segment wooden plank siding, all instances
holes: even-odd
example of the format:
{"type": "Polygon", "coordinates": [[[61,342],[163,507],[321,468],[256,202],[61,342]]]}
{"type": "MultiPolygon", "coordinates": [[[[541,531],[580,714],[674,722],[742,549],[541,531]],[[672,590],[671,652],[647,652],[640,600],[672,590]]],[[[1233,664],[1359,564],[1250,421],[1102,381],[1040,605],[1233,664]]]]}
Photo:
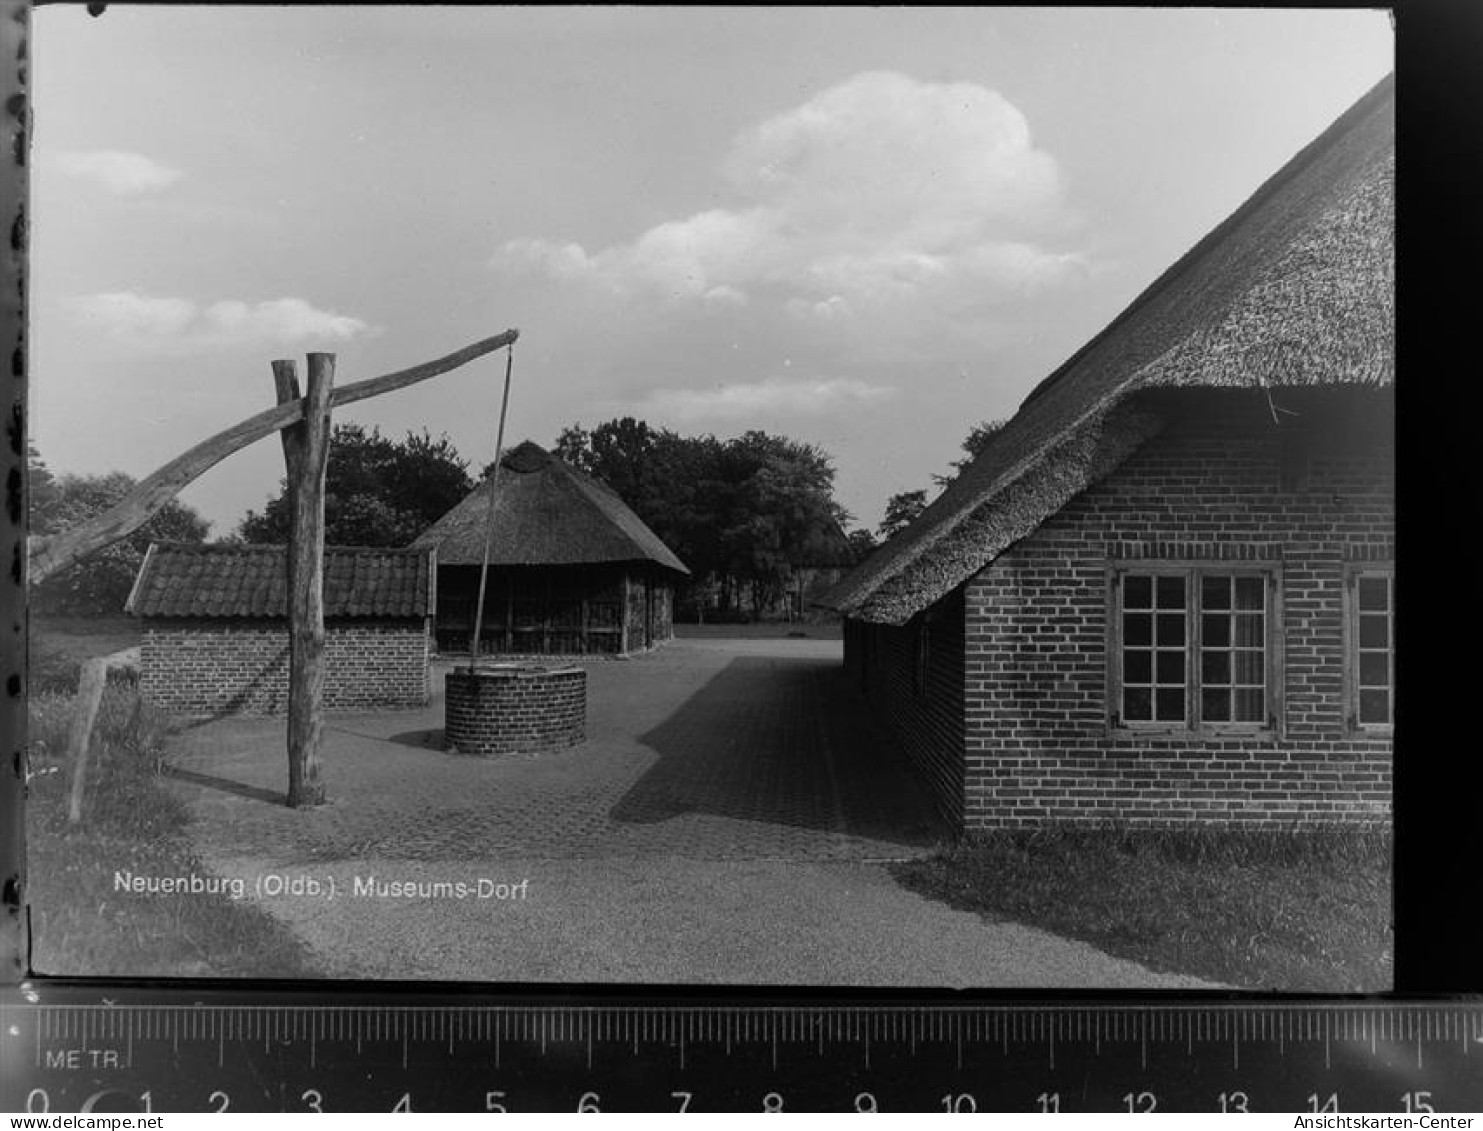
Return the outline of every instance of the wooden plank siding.
{"type": "MultiPolygon", "coordinates": [[[[492,567],[486,591],[481,650],[493,654],[613,655],[643,650],[647,638],[656,643],[671,637],[673,585],[664,572],[619,563],[589,566],[492,567]],[[653,595],[646,605],[646,585],[653,595]]],[[[473,566],[440,565],[436,634],[439,651],[455,654],[467,651],[472,628],[478,568],[473,566]]]]}

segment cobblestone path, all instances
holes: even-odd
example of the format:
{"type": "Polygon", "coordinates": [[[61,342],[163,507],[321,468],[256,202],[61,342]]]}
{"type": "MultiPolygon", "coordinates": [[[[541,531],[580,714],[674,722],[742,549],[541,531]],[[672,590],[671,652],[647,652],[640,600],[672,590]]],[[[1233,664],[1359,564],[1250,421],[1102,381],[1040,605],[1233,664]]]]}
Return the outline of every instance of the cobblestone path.
{"type": "Polygon", "coordinates": [[[175,786],[193,808],[197,839],[212,855],[266,854],[282,860],[420,860],[511,855],[532,859],[665,857],[734,860],[859,860],[900,858],[924,852],[942,835],[927,800],[891,746],[874,729],[864,704],[842,676],[838,641],[770,640],[766,641],[678,641],[646,657],[589,664],[588,741],[570,751],[540,756],[477,758],[443,753],[441,694],[426,711],[327,717],[323,770],[331,803],[318,811],[293,812],[281,803],[287,774],[283,720],[221,720],[184,731],[174,742],[175,786]]]}

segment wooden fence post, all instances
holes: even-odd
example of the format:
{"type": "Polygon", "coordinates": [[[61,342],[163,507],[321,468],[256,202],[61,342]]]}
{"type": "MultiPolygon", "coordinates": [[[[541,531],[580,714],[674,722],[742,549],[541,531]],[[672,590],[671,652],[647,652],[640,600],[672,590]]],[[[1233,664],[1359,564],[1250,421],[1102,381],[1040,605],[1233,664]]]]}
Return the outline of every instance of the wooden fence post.
{"type": "Polygon", "coordinates": [[[96,718],[106,686],[108,674],[115,669],[133,669],[137,674],[138,666],[130,658],[131,650],[126,649],[103,657],[88,660],[81,666],[78,690],[73,702],[73,711],[68,736],[67,764],[71,775],[68,814],[69,825],[81,822],[87,770],[96,718]]]}
{"type": "MultiPolygon", "coordinates": [[[[289,548],[290,685],[288,711],[289,805],[296,808],[320,805],[326,797],[318,763],[322,738],[321,702],[323,697],[325,632],[323,598],[325,481],[330,435],[330,413],[335,355],[326,353],[309,353],[303,420],[292,430],[303,429],[296,437],[285,431],[285,454],[291,465],[292,527],[289,548]]],[[[294,389],[292,375],[274,365],[275,381],[280,397],[294,389]]]]}
{"type": "Polygon", "coordinates": [[[68,815],[69,824],[76,824],[81,820],[86,772],[94,723],[105,687],[109,665],[108,657],[89,659],[81,667],[78,690],[73,703],[73,712],[69,728],[67,762],[71,775],[68,815]]]}

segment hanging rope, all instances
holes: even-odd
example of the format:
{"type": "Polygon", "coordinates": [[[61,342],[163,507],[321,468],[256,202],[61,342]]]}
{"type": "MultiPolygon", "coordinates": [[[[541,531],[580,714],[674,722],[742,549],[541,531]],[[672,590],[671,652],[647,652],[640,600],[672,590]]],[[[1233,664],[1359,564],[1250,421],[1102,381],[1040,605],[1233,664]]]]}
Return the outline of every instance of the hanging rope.
{"type": "Polygon", "coordinates": [[[487,517],[473,632],[470,648],[470,671],[476,669],[480,653],[480,644],[489,565],[496,512],[498,483],[503,452],[503,440],[513,365],[513,342],[507,348],[507,363],[497,431],[495,459],[490,473],[487,517]]]}

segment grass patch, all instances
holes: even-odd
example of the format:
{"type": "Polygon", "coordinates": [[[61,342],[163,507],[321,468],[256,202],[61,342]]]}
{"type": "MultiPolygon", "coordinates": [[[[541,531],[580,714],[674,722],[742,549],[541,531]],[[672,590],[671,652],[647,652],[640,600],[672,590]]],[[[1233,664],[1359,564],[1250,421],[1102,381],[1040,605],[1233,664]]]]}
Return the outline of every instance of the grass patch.
{"type": "Polygon", "coordinates": [[[76,690],[80,668],[83,662],[140,645],[139,623],[132,617],[73,617],[43,616],[33,613],[30,617],[27,676],[28,687],[32,696],[57,691],[71,692],[76,690]]]}
{"type": "Polygon", "coordinates": [[[1013,920],[1077,939],[1159,971],[1189,974],[1244,989],[1331,993],[1388,991],[1392,988],[1391,847],[1389,831],[1246,832],[1218,830],[1154,831],[1117,828],[1075,829],[1060,827],[1040,831],[987,834],[925,859],[891,866],[897,881],[918,893],[992,918],[1013,920]]]}
{"type": "Polygon", "coordinates": [[[27,806],[27,852],[33,971],[40,974],[99,976],[155,976],[312,977],[308,952],[287,929],[258,909],[223,895],[187,894],[142,895],[114,891],[114,872],[121,869],[148,876],[209,876],[184,836],[188,815],[183,804],[161,787],[166,718],[142,704],[131,681],[111,681],[103,692],[88,769],[82,821],[73,827],[66,820],[71,777],[63,763],[74,698],[56,690],[34,693],[30,701],[29,784],[27,806]]]}

